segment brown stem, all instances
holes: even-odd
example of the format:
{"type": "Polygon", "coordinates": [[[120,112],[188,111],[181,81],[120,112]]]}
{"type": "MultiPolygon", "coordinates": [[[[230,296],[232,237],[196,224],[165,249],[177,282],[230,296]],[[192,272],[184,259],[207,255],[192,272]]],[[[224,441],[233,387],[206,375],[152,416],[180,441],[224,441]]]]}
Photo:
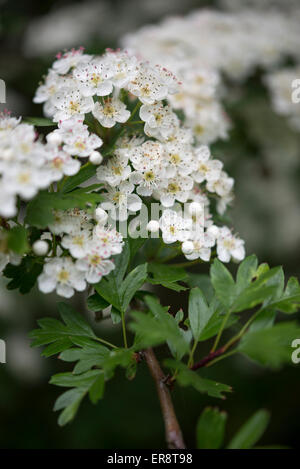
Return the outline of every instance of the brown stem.
{"type": "Polygon", "coordinates": [[[194,364],[191,368],[192,370],[196,370],[202,367],[204,367],[210,362],[216,358],[220,356],[226,351],[224,347],[223,347],[213,352],[209,353],[208,355],[198,362],[194,364]]]}
{"type": "Polygon", "coordinates": [[[160,366],[152,349],[150,348],[144,351],[145,359],[156,386],[164,421],[166,438],[167,444],[169,449],[184,449],[186,448],[178,421],[174,409],[169,390],[166,384],[166,378],[160,366]]]}

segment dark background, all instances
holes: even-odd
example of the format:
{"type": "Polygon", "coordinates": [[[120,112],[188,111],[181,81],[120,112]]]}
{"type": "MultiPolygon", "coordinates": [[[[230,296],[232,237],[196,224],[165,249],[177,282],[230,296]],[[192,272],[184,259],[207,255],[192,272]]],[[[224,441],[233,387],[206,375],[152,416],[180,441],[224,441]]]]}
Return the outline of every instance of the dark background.
{"type": "MultiPolygon", "coordinates": [[[[42,359],[37,350],[32,350],[27,335],[35,326],[37,317],[56,315],[56,296],[42,296],[36,289],[27,297],[5,290],[3,281],[0,290],[0,337],[7,341],[7,365],[0,365],[0,448],[153,448],[164,447],[164,430],[155,389],[145,365],[140,365],[136,379],[132,382],[127,381],[122,372],[106,386],[105,399],[96,406],[85,400],[74,422],[62,429],[57,426],[57,416],[51,410],[60,390],[47,384],[51,374],[67,370],[68,366],[56,359],[42,359]]],[[[300,137],[288,127],[286,120],[273,114],[267,93],[260,83],[261,71],[256,71],[237,91],[242,93],[242,99],[233,106],[228,101],[225,105],[234,122],[230,138],[227,142],[214,144],[215,154],[223,160],[227,171],[236,178],[236,203],[232,213],[233,224],[245,240],[248,253],[257,252],[261,260],[274,265],[283,264],[287,275],[299,275],[299,179],[300,137]],[[276,146],[278,156],[267,150],[270,141],[276,146]],[[285,156],[290,144],[296,149],[290,159],[285,156]]],[[[84,45],[88,52],[101,53],[105,47],[116,47],[120,36],[145,24],[159,21],[169,14],[185,14],[194,8],[212,5],[217,2],[189,0],[115,0],[99,2],[35,1],[0,1],[1,14],[0,33],[0,77],[5,80],[7,87],[7,107],[17,115],[32,116],[42,115],[42,108],[32,103],[32,97],[41,78],[53,61],[56,51],[69,47],[84,45]]],[[[223,402],[196,393],[191,389],[175,389],[173,394],[178,415],[188,446],[195,447],[195,424],[204,406],[213,404],[228,412],[227,441],[252,413],[263,406],[272,412],[271,424],[260,443],[265,445],[278,443],[294,447],[299,445],[300,415],[299,397],[300,393],[299,366],[290,366],[278,372],[264,370],[240,357],[225,361],[202,374],[233,386],[234,392],[223,402]]],[[[167,297],[162,299],[163,303],[185,308],[186,300],[185,295],[170,295],[170,290],[167,297]]],[[[96,325],[108,337],[115,338],[108,321],[96,325]]],[[[78,308],[82,307],[84,298],[79,296],[73,301],[78,308]]],[[[120,336],[117,330],[115,341],[120,336]]]]}

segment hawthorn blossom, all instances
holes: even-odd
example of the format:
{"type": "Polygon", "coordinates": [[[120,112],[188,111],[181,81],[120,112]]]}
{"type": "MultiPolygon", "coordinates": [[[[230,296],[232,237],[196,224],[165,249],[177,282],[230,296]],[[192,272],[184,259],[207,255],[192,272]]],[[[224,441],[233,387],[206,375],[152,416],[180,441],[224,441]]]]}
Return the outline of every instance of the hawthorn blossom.
{"type": "Polygon", "coordinates": [[[226,263],[230,261],[231,258],[238,263],[244,259],[245,255],[244,241],[237,237],[233,235],[228,227],[223,227],[219,229],[219,234],[217,240],[217,253],[218,257],[221,261],[226,263]]]}
{"type": "Polygon", "coordinates": [[[130,111],[126,109],[126,105],[123,102],[116,98],[109,98],[105,100],[104,99],[103,104],[100,101],[96,102],[93,111],[92,111],[94,116],[100,123],[103,127],[110,128],[114,126],[116,122],[123,123],[129,119],[130,115],[130,111]]]}
{"type": "Polygon", "coordinates": [[[84,291],[86,287],[86,283],[84,273],[78,269],[73,261],[70,257],[55,257],[48,260],[44,265],[43,271],[38,278],[38,285],[40,290],[44,293],[50,293],[56,290],[57,294],[65,298],[69,298],[74,295],[74,291],[84,291]]]}

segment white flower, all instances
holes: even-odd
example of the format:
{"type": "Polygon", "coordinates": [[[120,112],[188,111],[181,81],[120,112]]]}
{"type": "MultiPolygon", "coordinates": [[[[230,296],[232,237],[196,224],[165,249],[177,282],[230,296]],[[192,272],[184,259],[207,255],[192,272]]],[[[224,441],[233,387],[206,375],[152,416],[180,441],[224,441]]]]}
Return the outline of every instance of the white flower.
{"type": "Polygon", "coordinates": [[[184,177],[182,176],[178,176],[174,178],[163,181],[154,194],[155,199],[159,199],[164,207],[172,207],[176,200],[183,203],[187,202],[190,192],[193,187],[193,179],[188,176],[184,177]]]}
{"type": "Polygon", "coordinates": [[[209,181],[215,181],[219,179],[221,172],[223,164],[218,160],[210,159],[210,149],[206,146],[200,146],[195,151],[195,155],[197,163],[197,168],[192,175],[195,181],[199,183],[203,182],[204,180],[209,181]]]}
{"type": "Polygon", "coordinates": [[[125,52],[116,51],[112,52],[108,52],[106,55],[106,59],[109,66],[113,73],[111,80],[114,85],[119,88],[123,88],[127,85],[129,81],[133,80],[137,73],[137,58],[134,56],[130,56],[125,52]]]}
{"type": "Polygon", "coordinates": [[[86,255],[88,247],[88,243],[91,238],[91,232],[83,230],[70,234],[65,235],[61,240],[61,244],[64,248],[69,250],[70,254],[77,259],[84,257],[86,255]]]}
{"type": "Polygon", "coordinates": [[[61,53],[57,54],[57,59],[52,66],[55,71],[60,74],[66,74],[70,69],[74,67],[79,63],[84,63],[90,61],[91,56],[83,53],[84,49],[82,47],[78,49],[73,49],[62,54],[61,53]]]}
{"type": "Polygon", "coordinates": [[[79,171],[80,167],[80,162],[72,158],[69,154],[64,151],[59,150],[55,147],[49,145],[46,149],[46,154],[47,162],[45,168],[47,170],[48,176],[51,181],[57,181],[61,179],[65,175],[70,176],[74,175],[79,171]]]}
{"type": "Polygon", "coordinates": [[[142,205],[142,201],[138,195],[132,193],[134,189],[134,185],[128,181],[122,181],[119,186],[113,187],[107,187],[107,193],[104,194],[105,201],[101,203],[101,207],[105,210],[109,212],[112,219],[117,220],[123,221],[127,219],[130,213],[135,212],[140,210],[142,205]]]}
{"type": "Polygon", "coordinates": [[[128,88],[131,93],[139,98],[142,103],[148,104],[152,104],[156,101],[160,101],[166,98],[168,94],[168,87],[157,72],[147,64],[141,64],[139,68],[138,73],[133,80],[129,81],[128,88]]]}
{"type": "Polygon", "coordinates": [[[109,67],[109,63],[104,59],[100,58],[96,58],[91,61],[87,63],[81,63],[74,69],[73,74],[79,84],[79,89],[83,96],[90,97],[95,95],[100,96],[104,96],[108,95],[112,92],[113,88],[111,80],[113,73],[112,67],[109,67]]]}
{"type": "Polygon", "coordinates": [[[224,227],[219,230],[219,235],[217,239],[217,254],[219,259],[223,262],[229,262],[231,258],[238,263],[244,259],[245,255],[244,241],[238,238],[233,235],[228,227],[224,227]]]}
{"type": "Polygon", "coordinates": [[[121,254],[124,243],[123,240],[122,235],[115,230],[110,228],[104,227],[102,223],[97,223],[99,224],[95,226],[93,234],[93,242],[97,245],[97,249],[101,252],[101,256],[106,258],[112,255],[121,254]]]}
{"type": "Polygon", "coordinates": [[[146,164],[145,162],[143,169],[136,171],[132,172],[130,176],[130,182],[138,186],[136,190],[139,195],[146,196],[151,196],[157,188],[161,182],[161,179],[164,175],[164,168],[160,165],[151,165],[150,163],[146,164]]]}
{"type": "Polygon", "coordinates": [[[103,101],[103,105],[101,102],[97,101],[92,112],[94,116],[100,123],[103,127],[110,128],[114,126],[116,122],[123,123],[129,119],[130,115],[130,111],[126,109],[126,105],[123,102],[116,98],[109,98],[103,101]]]}
{"type": "Polygon", "coordinates": [[[80,116],[86,113],[91,112],[94,107],[94,102],[92,97],[83,97],[79,90],[75,88],[61,88],[55,95],[52,99],[53,104],[56,110],[53,119],[56,122],[62,121],[70,118],[74,116],[80,116]]]}
{"type": "Polygon", "coordinates": [[[101,182],[105,182],[114,187],[118,185],[123,181],[127,180],[131,172],[131,168],[128,164],[128,157],[124,156],[120,152],[116,151],[114,156],[109,159],[106,165],[102,165],[97,168],[97,179],[101,182]]]}
{"type": "Polygon", "coordinates": [[[168,138],[174,132],[174,128],[179,128],[179,122],[178,118],[175,113],[171,110],[170,106],[164,106],[162,102],[157,102],[152,104],[143,104],[140,109],[140,118],[146,123],[144,129],[146,135],[158,138],[160,137],[164,139],[168,138]]]}
{"type": "Polygon", "coordinates": [[[28,200],[34,197],[37,193],[39,189],[47,187],[49,185],[50,179],[46,168],[42,169],[32,165],[28,163],[19,163],[15,162],[14,164],[6,168],[5,174],[2,181],[5,186],[6,192],[12,194],[16,194],[20,195],[24,199],[28,200]]]}
{"type": "Polygon", "coordinates": [[[191,240],[192,246],[190,246],[190,252],[184,252],[184,245],[182,245],[182,250],[188,260],[195,260],[199,258],[207,263],[210,259],[211,255],[211,249],[215,244],[215,237],[212,232],[207,231],[205,232],[197,232],[193,235],[191,240]]]}
{"type": "Polygon", "coordinates": [[[232,189],[234,184],[234,180],[227,175],[224,171],[221,171],[219,178],[216,180],[212,180],[208,181],[206,186],[209,191],[217,193],[220,197],[225,197],[229,195],[232,189]]]}
{"type": "Polygon", "coordinates": [[[153,141],[147,141],[140,146],[136,146],[128,150],[128,154],[129,158],[133,165],[134,169],[143,171],[147,168],[153,167],[156,165],[161,165],[163,161],[163,147],[161,143],[153,141]]]}
{"type": "Polygon", "coordinates": [[[92,229],[93,225],[91,222],[91,216],[82,210],[76,209],[72,209],[67,211],[57,210],[53,211],[54,218],[54,222],[49,225],[49,229],[53,234],[60,235],[64,233],[69,234],[74,234],[79,232],[84,229],[92,229]]]}
{"type": "Polygon", "coordinates": [[[83,273],[87,282],[92,284],[97,283],[101,280],[102,276],[108,275],[115,267],[114,263],[110,260],[103,257],[102,258],[101,251],[92,245],[90,247],[89,252],[84,258],[76,261],[76,266],[79,271],[83,273]]]}
{"type": "Polygon", "coordinates": [[[159,221],[160,227],[161,228],[163,241],[167,244],[173,243],[177,241],[185,242],[189,238],[190,234],[191,224],[190,220],[185,219],[179,214],[173,210],[168,209],[163,212],[162,216],[159,221]]]}
{"type": "Polygon", "coordinates": [[[167,162],[166,171],[167,177],[175,177],[177,174],[181,176],[186,176],[191,174],[196,168],[197,164],[193,154],[193,149],[189,144],[176,142],[171,141],[171,142],[165,144],[164,148],[165,150],[165,155],[167,162]]]}
{"type": "Polygon", "coordinates": [[[90,134],[87,130],[80,133],[74,134],[74,133],[67,135],[64,139],[65,143],[63,147],[63,150],[71,155],[75,155],[81,157],[86,157],[91,155],[95,149],[101,147],[102,143],[102,139],[95,134],[90,134]]]}
{"type": "Polygon", "coordinates": [[[74,295],[74,290],[79,291],[84,291],[86,287],[86,283],[83,272],[77,269],[71,258],[67,257],[54,257],[45,263],[42,274],[38,278],[38,285],[40,290],[44,293],[49,293],[56,290],[57,294],[65,298],[69,298],[74,295]]]}

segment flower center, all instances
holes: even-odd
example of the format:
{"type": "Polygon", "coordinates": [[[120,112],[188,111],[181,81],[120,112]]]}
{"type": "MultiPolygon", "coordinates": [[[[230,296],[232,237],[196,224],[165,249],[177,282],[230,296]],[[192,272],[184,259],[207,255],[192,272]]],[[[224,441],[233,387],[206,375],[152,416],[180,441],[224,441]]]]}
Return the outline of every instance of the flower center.
{"type": "Polygon", "coordinates": [[[66,283],[68,280],[70,276],[69,272],[64,269],[63,269],[59,272],[58,277],[58,281],[64,283],[66,283]]]}

